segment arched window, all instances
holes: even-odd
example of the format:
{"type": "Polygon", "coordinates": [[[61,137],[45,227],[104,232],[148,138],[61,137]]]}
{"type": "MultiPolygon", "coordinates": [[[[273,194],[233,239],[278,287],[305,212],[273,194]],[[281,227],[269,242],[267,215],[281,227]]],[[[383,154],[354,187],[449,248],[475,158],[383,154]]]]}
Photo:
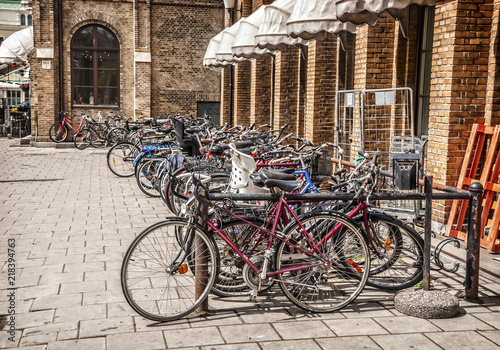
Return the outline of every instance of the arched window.
{"type": "Polygon", "coordinates": [[[108,29],[99,25],[90,25],[81,28],[75,34],[72,40],[71,46],[72,64],[72,97],[73,105],[114,106],[119,106],[119,44],[114,34],[108,29]]]}
{"type": "Polygon", "coordinates": [[[24,14],[21,14],[20,18],[21,24],[22,26],[26,25],[26,18],[24,14]]]}
{"type": "Polygon", "coordinates": [[[28,15],[28,26],[32,26],[33,24],[32,19],[32,15],[28,15]]]}

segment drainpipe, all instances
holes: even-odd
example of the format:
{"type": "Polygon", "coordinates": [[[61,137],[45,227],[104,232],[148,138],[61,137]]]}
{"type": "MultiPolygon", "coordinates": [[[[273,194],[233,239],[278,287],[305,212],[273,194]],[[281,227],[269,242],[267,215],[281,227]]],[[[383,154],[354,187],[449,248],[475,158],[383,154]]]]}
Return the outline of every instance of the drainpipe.
{"type": "Polygon", "coordinates": [[[63,82],[64,76],[63,53],[63,17],[62,0],[57,0],[57,7],[58,29],[58,37],[59,43],[58,47],[59,73],[59,112],[64,111],[63,95],[64,91],[64,86],[63,82]]]}

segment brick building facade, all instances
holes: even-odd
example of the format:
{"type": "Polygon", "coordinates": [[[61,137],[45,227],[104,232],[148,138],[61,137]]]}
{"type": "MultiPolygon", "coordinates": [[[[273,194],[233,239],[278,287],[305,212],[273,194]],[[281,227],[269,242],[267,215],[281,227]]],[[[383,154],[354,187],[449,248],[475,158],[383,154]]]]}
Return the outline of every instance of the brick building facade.
{"type": "MultiPolygon", "coordinates": [[[[402,24],[383,12],[374,27],[364,24],[357,26],[355,35],[348,34],[342,45],[338,36],[326,35],[322,40],[310,39],[307,48],[290,47],[276,52],[274,56],[237,64],[222,69],[223,108],[221,117],[224,122],[239,124],[251,122],[268,123],[276,127],[288,122],[292,131],[317,143],[334,138],[337,91],[355,89],[388,89],[410,87],[413,91],[414,135],[420,137],[428,137],[427,170],[438,181],[450,186],[456,185],[473,123],[498,124],[500,116],[499,34],[500,0],[437,0],[434,7],[411,5],[407,28],[399,28],[402,24]],[[231,68],[236,72],[231,83],[231,68]]],[[[262,5],[273,3],[269,0],[236,0],[235,21],[250,14],[262,5]]],[[[445,223],[448,203],[435,203],[435,219],[445,223]]],[[[226,15],[226,26],[231,25],[226,15]]]]}
{"type": "Polygon", "coordinates": [[[98,0],[92,1],[70,0],[33,0],[35,54],[31,57],[32,105],[35,115],[33,132],[37,132],[40,141],[47,137],[50,125],[56,120],[59,111],[67,111],[76,121],[82,113],[95,117],[100,110],[103,115],[122,115],[132,118],[159,117],[176,113],[196,115],[199,103],[220,102],[220,71],[202,66],[203,54],[207,41],[223,28],[223,3],[217,0],[98,0]],[[105,73],[107,63],[97,63],[93,66],[93,60],[109,57],[111,52],[99,51],[99,42],[95,52],[98,56],[81,48],[75,49],[78,45],[92,45],[91,41],[87,44],[81,44],[75,41],[81,35],[84,40],[85,28],[97,27],[97,36],[107,32],[115,41],[111,57],[117,57],[117,67],[105,73]],[[106,88],[112,96],[108,101],[98,95],[107,91],[101,85],[111,85],[106,88]],[[90,65],[81,68],[81,63],[90,65]],[[80,69],[77,75],[75,67],[80,69]]]}

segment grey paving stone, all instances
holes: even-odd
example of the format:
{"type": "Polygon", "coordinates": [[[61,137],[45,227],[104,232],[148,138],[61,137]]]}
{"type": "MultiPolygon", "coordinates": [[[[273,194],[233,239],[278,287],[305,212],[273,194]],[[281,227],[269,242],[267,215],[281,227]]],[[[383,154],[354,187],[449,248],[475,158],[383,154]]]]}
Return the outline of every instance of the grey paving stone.
{"type": "Polygon", "coordinates": [[[276,349],[285,350],[305,350],[303,349],[312,350],[321,350],[320,346],[310,338],[309,340],[297,340],[291,341],[289,340],[285,341],[265,342],[261,342],[260,345],[263,350],[272,350],[276,349]]]}
{"type": "Polygon", "coordinates": [[[262,324],[248,324],[228,326],[220,326],[219,328],[223,336],[227,343],[261,342],[263,341],[280,340],[281,339],[274,329],[267,322],[262,324]]]}
{"type": "Polygon", "coordinates": [[[89,320],[105,318],[107,317],[106,309],[106,305],[102,304],[97,305],[80,306],[72,307],[60,307],[56,309],[54,320],[54,323],[69,322],[76,322],[85,320],[89,320]]]}
{"type": "Polygon", "coordinates": [[[495,343],[496,345],[500,347],[500,330],[493,330],[495,331],[490,331],[478,332],[480,335],[495,343]]]}
{"type": "Polygon", "coordinates": [[[97,350],[106,350],[106,344],[104,336],[99,338],[85,339],[80,339],[70,340],[55,342],[49,342],[47,345],[47,350],[64,350],[68,349],[75,350],[90,350],[88,349],[97,350]]]}
{"type": "Polygon", "coordinates": [[[219,345],[215,346],[217,347],[211,346],[201,347],[201,350],[211,350],[215,349],[220,350],[259,350],[261,349],[257,343],[244,343],[240,344],[219,345]]]}
{"type": "Polygon", "coordinates": [[[500,329],[500,312],[493,312],[489,313],[482,313],[474,314],[474,318],[475,317],[497,329],[500,329]]]}
{"type": "Polygon", "coordinates": [[[500,347],[476,332],[470,331],[460,332],[452,332],[430,333],[426,333],[424,334],[434,342],[446,350],[465,349],[484,350],[493,349],[497,349],[500,347]]]}
{"type": "Polygon", "coordinates": [[[491,330],[494,328],[487,324],[483,322],[474,316],[473,315],[465,314],[454,318],[442,319],[430,319],[429,321],[441,329],[445,331],[465,331],[467,330],[474,331],[478,329],[487,330],[491,330]]]}
{"type": "Polygon", "coordinates": [[[82,293],[76,294],[54,295],[42,296],[35,299],[32,306],[32,310],[34,311],[51,309],[55,309],[59,307],[76,306],[80,306],[82,303],[82,293]]]}
{"type": "Polygon", "coordinates": [[[375,318],[374,320],[380,324],[391,333],[395,334],[402,333],[410,333],[433,332],[437,332],[441,330],[432,323],[431,324],[430,320],[407,316],[403,316],[399,317],[393,317],[375,318]]]}
{"type": "Polygon", "coordinates": [[[329,337],[334,337],[335,335],[323,322],[319,321],[296,321],[298,322],[287,323],[289,322],[277,323],[273,323],[273,326],[282,338],[286,340],[291,339],[307,339],[329,337]]]}
{"type": "Polygon", "coordinates": [[[121,333],[129,333],[134,331],[134,327],[132,317],[118,317],[114,318],[98,319],[89,320],[85,320],[80,322],[80,338],[97,337],[104,336],[112,334],[121,333]]]}
{"type": "Polygon", "coordinates": [[[278,322],[293,320],[293,316],[292,316],[285,310],[281,309],[277,310],[264,310],[257,308],[252,309],[245,312],[237,309],[238,313],[245,323],[249,323],[278,322]]]}
{"type": "Polygon", "coordinates": [[[163,331],[166,341],[168,348],[175,348],[212,345],[225,344],[224,340],[216,327],[206,327],[202,328],[195,328],[181,329],[165,330],[163,331]]]}
{"type": "Polygon", "coordinates": [[[61,283],[60,288],[60,295],[75,293],[77,290],[79,293],[94,292],[104,292],[106,289],[106,285],[105,281],[87,281],[83,282],[67,282],[61,283]]]}
{"type": "Polygon", "coordinates": [[[32,327],[45,325],[52,324],[54,318],[55,310],[48,310],[44,311],[41,311],[25,313],[16,315],[16,324],[19,329],[29,328],[32,327]]]}
{"type": "Polygon", "coordinates": [[[192,328],[211,326],[234,325],[243,323],[242,319],[233,311],[227,310],[222,311],[218,310],[214,310],[213,312],[210,312],[201,316],[194,315],[193,317],[189,317],[189,322],[192,328]]]}
{"type": "Polygon", "coordinates": [[[348,337],[326,338],[316,339],[316,342],[320,345],[321,349],[326,350],[337,350],[341,349],[358,350],[379,350],[383,349],[379,346],[371,339],[367,336],[357,336],[353,337],[348,337]]]}
{"type": "Polygon", "coordinates": [[[414,349],[425,350],[436,350],[441,349],[438,345],[434,343],[423,335],[421,334],[392,334],[390,335],[385,335],[371,336],[370,338],[382,348],[385,350],[410,350],[414,349]]]}
{"type": "Polygon", "coordinates": [[[149,349],[153,350],[156,349],[165,349],[166,346],[162,331],[156,331],[144,332],[125,334],[109,335],[106,337],[107,345],[107,350],[126,350],[149,349]]]}
{"type": "Polygon", "coordinates": [[[182,329],[186,329],[190,328],[189,318],[182,318],[178,320],[174,321],[170,321],[166,323],[159,323],[155,321],[149,320],[137,315],[135,312],[132,313],[137,316],[133,316],[135,328],[137,332],[146,332],[154,330],[165,330],[182,329]]]}
{"type": "Polygon", "coordinates": [[[363,318],[357,319],[330,320],[323,321],[337,336],[341,336],[368,335],[388,334],[388,332],[377,323],[371,319],[363,318]]]}
{"type": "Polygon", "coordinates": [[[84,274],[85,273],[82,272],[78,273],[63,273],[44,275],[41,276],[39,284],[42,285],[50,285],[63,283],[68,282],[83,282],[84,278],[84,274]]]}

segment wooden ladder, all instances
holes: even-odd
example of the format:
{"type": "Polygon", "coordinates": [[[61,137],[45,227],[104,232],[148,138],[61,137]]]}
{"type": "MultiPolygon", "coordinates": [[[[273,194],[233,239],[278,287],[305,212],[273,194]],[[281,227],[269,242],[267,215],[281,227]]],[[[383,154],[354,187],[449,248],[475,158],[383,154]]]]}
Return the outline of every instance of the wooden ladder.
{"type": "MultiPolygon", "coordinates": [[[[499,146],[500,126],[487,126],[478,124],[474,124],[472,129],[464,159],[458,183],[457,188],[467,190],[469,185],[473,182],[480,182],[484,187],[483,195],[482,206],[481,230],[482,234],[481,241],[481,246],[493,252],[500,253],[500,243],[497,239],[500,221],[500,208],[499,210],[500,190],[499,175],[500,171],[499,146]]],[[[468,201],[461,201],[455,200],[453,203],[447,226],[446,236],[455,237],[466,241],[467,232],[464,228],[464,222],[468,206],[468,201]]]]}

